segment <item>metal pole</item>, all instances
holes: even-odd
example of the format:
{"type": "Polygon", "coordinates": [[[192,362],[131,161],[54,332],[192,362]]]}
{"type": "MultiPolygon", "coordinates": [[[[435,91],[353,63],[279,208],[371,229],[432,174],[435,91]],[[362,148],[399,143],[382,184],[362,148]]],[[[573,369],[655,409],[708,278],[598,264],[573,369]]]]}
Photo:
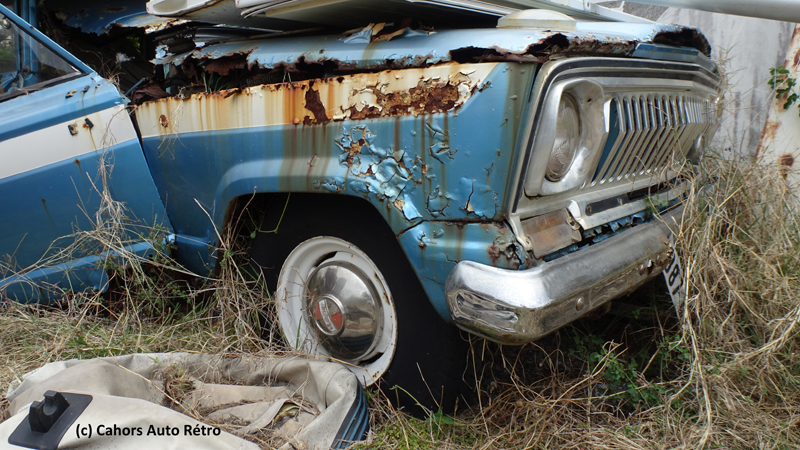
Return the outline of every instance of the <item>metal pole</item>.
{"type": "Polygon", "coordinates": [[[636,3],[692,9],[719,13],[791,22],[800,22],[800,0],[635,0],[636,3]]]}

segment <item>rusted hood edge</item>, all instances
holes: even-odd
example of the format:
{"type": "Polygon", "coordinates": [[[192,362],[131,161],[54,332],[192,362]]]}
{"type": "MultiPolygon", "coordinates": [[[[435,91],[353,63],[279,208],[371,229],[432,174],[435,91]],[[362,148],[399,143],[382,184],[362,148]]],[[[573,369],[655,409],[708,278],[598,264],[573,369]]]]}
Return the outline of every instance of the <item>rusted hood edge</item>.
{"type": "Polygon", "coordinates": [[[560,54],[584,54],[618,56],[630,56],[638,43],[653,43],[694,48],[706,55],[710,54],[710,47],[705,37],[695,28],[654,24],[617,24],[617,30],[605,23],[595,24],[596,29],[567,32],[525,29],[494,29],[448,30],[428,34],[416,33],[389,41],[375,42],[347,42],[340,36],[327,36],[241,41],[217,44],[178,55],[169,55],[156,59],[153,63],[180,65],[185,59],[202,60],[213,60],[234,55],[246,55],[250,67],[294,70],[297,64],[316,64],[333,63],[340,71],[379,70],[426,66],[450,62],[479,62],[502,61],[541,62],[560,54]]]}

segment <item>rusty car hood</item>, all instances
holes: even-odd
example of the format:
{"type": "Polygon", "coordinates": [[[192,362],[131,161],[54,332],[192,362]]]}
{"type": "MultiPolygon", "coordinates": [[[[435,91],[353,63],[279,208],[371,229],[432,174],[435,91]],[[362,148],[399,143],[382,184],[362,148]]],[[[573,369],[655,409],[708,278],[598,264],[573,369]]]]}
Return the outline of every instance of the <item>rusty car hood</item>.
{"type": "Polygon", "coordinates": [[[189,52],[174,55],[164,54],[155,60],[156,64],[181,64],[185,59],[210,60],[237,56],[244,57],[249,68],[284,68],[291,71],[297,64],[335,63],[336,70],[377,70],[427,66],[451,62],[492,62],[505,61],[528,62],[544,62],[557,55],[648,56],[634,54],[640,44],[662,44],[682,48],[698,55],[710,55],[710,47],[705,37],[695,28],[649,23],[578,22],[577,30],[566,31],[535,29],[475,29],[430,31],[406,29],[388,38],[374,33],[374,27],[368,27],[349,35],[340,35],[297,37],[277,37],[265,39],[253,39],[207,45],[189,52]]]}

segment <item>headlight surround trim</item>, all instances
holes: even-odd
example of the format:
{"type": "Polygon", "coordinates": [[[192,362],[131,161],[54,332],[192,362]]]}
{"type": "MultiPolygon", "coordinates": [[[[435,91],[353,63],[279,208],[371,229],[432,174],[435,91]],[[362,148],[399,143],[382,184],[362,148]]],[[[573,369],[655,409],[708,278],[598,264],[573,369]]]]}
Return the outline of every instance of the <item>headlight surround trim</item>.
{"type": "Polygon", "coordinates": [[[603,88],[595,82],[584,79],[562,81],[552,87],[544,104],[542,119],[536,127],[533,149],[524,184],[525,194],[530,197],[554,194],[578,188],[589,178],[600,156],[609,132],[610,98],[606,98],[603,88]],[[566,96],[575,102],[580,123],[579,134],[571,164],[561,177],[548,176],[548,164],[556,142],[559,107],[566,96]]]}
{"type": "Polygon", "coordinates": [[[581,132],[581,125],[582,123],[578,106],[576,100],[568,93],[563,93],[559,102],[556,125],[556,129],[553,148],[551,149],[546,168],[545,176],[548,181],[555,182],[559,181],[564,177],[571,167],[576,155],[581,132]],[[560,150],[565,149],[569,152],[569,156],[565,158],[565,154],[560,150]],[[560,166],[554,169],[553,165],[560,166]],[[562,137],[562,133],[567,135],[562,137]]]}

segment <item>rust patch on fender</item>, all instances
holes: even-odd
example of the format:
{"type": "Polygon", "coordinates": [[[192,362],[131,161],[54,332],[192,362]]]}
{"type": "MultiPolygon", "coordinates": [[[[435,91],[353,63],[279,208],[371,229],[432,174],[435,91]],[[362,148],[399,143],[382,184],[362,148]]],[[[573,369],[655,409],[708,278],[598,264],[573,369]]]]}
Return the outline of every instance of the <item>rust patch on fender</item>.
{"type": "MultiPolygon", "coordinates": [[[[354,158],[361,153],[361,149],[368,143],[362,138],[356,141],[353,141],[349,147],[342,147],[344,151],[348,154],[345,159],[346,164],[351,168],[354,162],[354,158]]],[[[365,174],[368,175],[372,175],[370,166],[365,174]]],[[[400,209],[402,212],[402,208],[397,208],[400,209]]]]}
{"type": "Polygon", "coordinates": [[[360,110],[354,106],[349,107],[350,119],[355,120],[392,116],[424,113],[435,113],[447,111],[454,108],[459,98],[457,83],[453,84],[449,81],[444,83],[432,80],[420,80],[417,86],[410,89],[406,92],[395,92],[383,93],[376,87],[371,89],[376,98],[376,105],[364,107],[360,110]]]}
{"type": "MultiPolygon", "coordinates": [[[[247,58],[250,52],[244,53],[237,53],[223,56],[219,58],[211,60],[205,67],[205,71],[215,73],[219,75],[225,76],[235,69],[245,68],[247,65],[247,58]]],[[[182,65],[183,70],[187,70],[187,68],[182,65]]]]}
{"type": "Polygon", "coordinates": [[[502,253],[502,252],[499,247],[493,243],[487,247],[487,253],[492,263],[496,265],[502,253]]]}
{"type": "MultiPolygon", "coordinates": [[[[320,97],[319,91],[312,89],[310,85],[305,95],[305,108],[312,112],[317,123],[322,123],[328,122],[330,121],[320,97]]],[[[310,119],[307,115],[306,119],[310,119]]]]}
{"type": "Polygon", "coordinates": [[[134,91],[130,99],[136,104],[149,99],[156,100],[169,97],[169,94],[155,81],[151,81],[134,91]]]}
{"type": "MultiPolygon", "coordinates": [[[[389,70],[377,73],[357,74],[295,82],[266,84],[155,99],[140,104],[135,113],[144,137],[180,133],[292,124],[309,126],[349,120],[365,120],[371,118],[439,113],[457,110],[480,91],[497,63],[442,65],[421,69],[389,70]]],[[[139,91],[141,98],[161,96],[164,91],[139,91]]],[[[448,148],[444,143],[436,152],[443,151],[448,148]]]]}
{"type": "Polygon", "coordinates": [[[451,50],[448,54],[453,61],[464,62],[500,62],[504,61],[521,62],[535,62],[542,63],[547,61],[555,55],[562,54],[595,54],[624,56],[633,52],[638,41],[634,40],[625,40],[603,41],[595,39],[582,39],[578,37],[569,38],[561,33],[557,33],[528,46],[523,52],[509,50],[496,46],[486,48],[480,47],[467,47],[451,50]]]}

